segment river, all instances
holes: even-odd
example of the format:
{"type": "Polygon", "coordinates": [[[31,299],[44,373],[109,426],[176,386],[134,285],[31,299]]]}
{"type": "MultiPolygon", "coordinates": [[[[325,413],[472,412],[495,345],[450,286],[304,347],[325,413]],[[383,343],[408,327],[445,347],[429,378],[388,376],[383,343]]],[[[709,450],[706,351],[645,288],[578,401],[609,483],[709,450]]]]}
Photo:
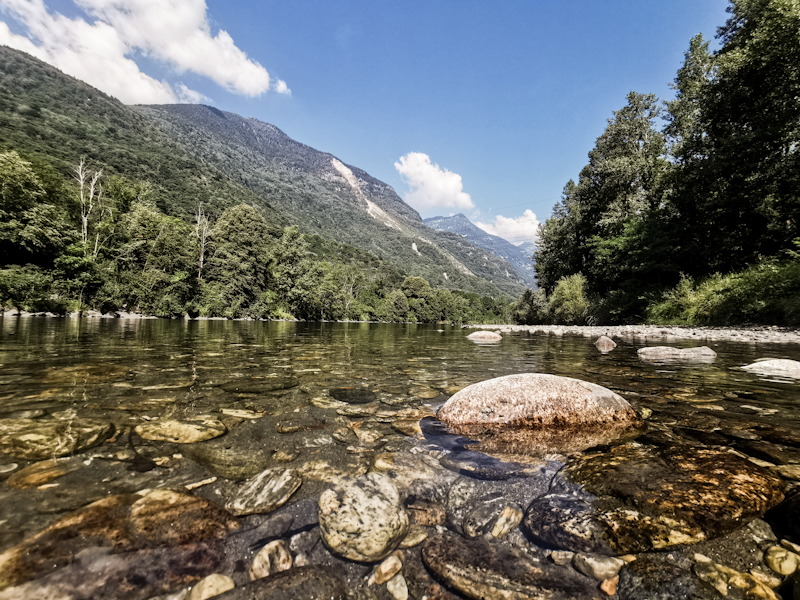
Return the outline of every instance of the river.
{"type": "MultiPolygon", "coordinates": [[[[249,562],[267,542],[279,542],[293,573],[313,564],[330,567],[334,583],[272,574],[278,598],[291,597],[292,586],[343,586],[350,598],[439,598],[498,597],[481,586],[499,570],[495,584],[516,598],[533,597],[538,585],[545,597],[657,597],[654,585],[670,598],[667,583],[639,573],[649,561],[693,590],[687,597],[712,598],[726,585],[734,597],[759,591],[753,570],[773,580],[758,585],[785,593],[787,583],[766,564],[766,551],[796,534],[771,518],[791,497],[800,466],[800,396],[797,379],[753,374],[739,368],[765,357],[800,360],[797,345],[711,342],[716,358],[702,362],[641,361],[638,348],[665,343],[639,339],[616,339],[617,348],[602,354],[587,336],[504,333],[501,342],[479,345],[466,339],[467,330],[447,325],[45,318],[0,317],[0,537],[0,571],[15,572],[0,581],[0,599],[58,589],[61,597],[187,598],[193,583],[213,571],[232,578],[237,586],[227,597],[247,587],[249,562]],[[610,542],[585,548],[535,530],[528,504],[555,487],[554,473],[565,472],[571,486],[587,475],[575,465],[636,453],[640,463],[676,460],[662,453],[684,448],[707,457],[730,456],[766,473],[776,489],[765,524],[757,508],[713,527],[693,516],[676,544],[610,542]],[[458,390],[480,381],[517,373],[550,373],[599,384],[621,395],[647,417],[649,430],[633,444],[610,444],[570,455],[540,452],[528,460],[478,456],[464,439],[449,435],[433,419],[436,409],[458,390]],[[400,545],[401,570],[386,583],[368,583],[375,566],[385,561],[340,558],[320,538],[317,505],[326,489],[369,473],[389,474],[420,543],[400,545]],[[208,538],[147,538],[130,534],[130,505],[154,490],[169,490],[219,506],[231,505],[245,480],[268,468],[290,470],[298,485],[269,511],[217,516],[208,538]],[[53,538],[53,524],[94,502],[125,497],[109,520],[129,523],[114,534],[96,529],[53,538]],[[214,559],[204,567],[159,578],[151,566],[167,559],[157,552],[177,552],[199,542],[214,559]],[[587,574],[574,554],[627,557],[618,578],[587,574]],[[753,520],[778,537],[755,537],[747,557],[724,552],[753,520]],[[65,436],[78,445],[64,452],[64,444],[37,454],[24,435],[65,436]],[[507,507],[527,515],[501,536],[487,534],[507,507]],[[502,573],[507,556],[531,562],[530,573],[502,573]],[[460,564],[451,554],[463,543],[462,553],[484,556],[483,563],[460,564]],[[544,566],[567,570],[543,583],[530,574],[544,566]],[[114,566],[99,560],[97,551],[131,559],[114,566]],[[737,588],[725,568],[751,578],[737,588]],[[178,423],[178,433],[158,429],[164,422],[178,423]],[[137,568],[148,571],[138,579],[128,574],[137,568]],[[23,564],[19,556],[42,555],[23,564]],[[483,575],[458,579],[470,570],[483,575]],[[467,528],[469,517],[481,523],[467,528]]],[[[651,502],[638,493],[602,488],[585,483],[591,499],[612,496],[630,508],[651,502]]],[[[669,346],[698,346],[700,341],[670,339],[669,346]]],[[[679,507],[670,514],[677,520],[685,511],[679,507]]],[[[668,497],[673,482],[660,487],[668,497]]],[[[603,463],[609,478],[617,471],[603,463]]]]}

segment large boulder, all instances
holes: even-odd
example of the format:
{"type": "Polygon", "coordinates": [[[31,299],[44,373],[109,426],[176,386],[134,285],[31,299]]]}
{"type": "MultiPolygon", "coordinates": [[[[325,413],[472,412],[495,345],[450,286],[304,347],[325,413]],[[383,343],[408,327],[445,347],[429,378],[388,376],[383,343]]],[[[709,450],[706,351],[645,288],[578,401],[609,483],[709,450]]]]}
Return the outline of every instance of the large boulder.
{"type": "Polygon", "coordinates": [[[742,367],[742,369],[753,373],[765,375],[772,375],[795,378],[800,378],[800,361],[785,359],[763,359],[742,367]]]}
{"type": "Polygon", "coordinates": [[[644,426],[642,419],[626,400],[602,386],[571,378],[546,374],[527,373],[504,376],[468,386],[451,397],[438,412],[437,417],[457,433],[478,440],[482,451],[515,454],[541,455],[550,452],[572,452],[612,441],[626,435],[636,436],[644,426]]]}
{"type": "Polygon", "coordinates": [[[494,342],[502,340],[502,336],[498,333],[491,331],[477,331],[467,336],[467,340],[468,339],[475,342],[494,342]]]}

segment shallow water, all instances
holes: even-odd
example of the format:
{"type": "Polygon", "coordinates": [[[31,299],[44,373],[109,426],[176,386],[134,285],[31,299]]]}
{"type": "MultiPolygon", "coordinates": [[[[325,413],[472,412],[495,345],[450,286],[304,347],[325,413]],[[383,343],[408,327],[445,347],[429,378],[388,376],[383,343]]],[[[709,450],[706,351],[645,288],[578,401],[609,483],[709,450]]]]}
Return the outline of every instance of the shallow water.
{"type": "MultiPolygon", "coordinates": [[[[0,317],[0,419],[87,417],[112,421],[116,432],[110,441],[79,453],[84,467],[42,486],[17,490],[0,483],[0,552],[14,546],[63,515],[103,496],[158,487],[174,487],[206,482],[214,475],[187,444],[142,440],[131,432],[134,426],[167,417],[181,419],[209,415],[222,418],[229,431],[227,452],[275,467],[279,451],[297,456],[285,465],[295,467],[323,458],[337,475],[364,473],[379,452],[418,453],[422,449],[438,457],[464,448],[465,441],[447,437],[430,422],[423,428],[427,441],[406,436],[390,426],[403,409],[427,409],[410,416],[419,420],[465,385],[513,373],[552,373],[597,383],[620,393],[638,409],[652,409],[651,424],[695,440],[715,431],[781,428],[800,437],[800,393],[797,380],[759,376],[738,369],[762,357],[800,359],[798,346],[712,343],[718,357],[712,362],[644,362],[635,352],[646,345],[667,345],[662,340],[622,339],[611,353],[601,354],[587,337],[506,333],[500,343],[483,345],[470,342],[460,327],[348,323],[322,323],[20,318],[0,317]],[[325,407],[337,387],[374,391],[376,400],[360,410],[354,403],[350,412],[325,407]],[[375,429],[375,439],[346,434],[350,431],[375,429]],[[252,420],[221,410],[248,410],[252,420]],[[257,422],[253,435],[234,435],[257,422]],[[275,381],[291,381],[265,392],[275,381]]],[[[484,457],[477,464],[475,482],[504,478],[525,468],[484,457]]],[[[195,488],[195,493],[222,502],[230,488],[224,476],[195,488]]],[[[306,482],[292,501],[316,497],[330,483],[332,476],[306,482]]],[[[0,455],[3,479],[35,461],[0,455]]],[[[449,469],[469,475],[468,457],[449,469]]],[[[703,345],[701,341],[679,340],[667,344],[682,347],[703,345]]]]}

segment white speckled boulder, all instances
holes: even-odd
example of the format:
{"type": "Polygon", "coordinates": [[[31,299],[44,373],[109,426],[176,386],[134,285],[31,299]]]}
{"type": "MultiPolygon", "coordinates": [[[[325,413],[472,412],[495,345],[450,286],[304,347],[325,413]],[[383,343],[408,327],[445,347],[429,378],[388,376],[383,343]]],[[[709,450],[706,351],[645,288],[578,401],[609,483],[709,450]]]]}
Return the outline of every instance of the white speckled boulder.
{"type": "Polygon", "coordinates": [[[332,489],[323,492],[319,500],[319,518],[322,538],[330,550],[336,555],[359,562],[372,562],[381,560],[393,552],[406,535],[409,523],[408,517],[401,503],[399,492],[388,476],[378,473],[371,473],[353,480],[343,482],[332,489]]]}
{"type": "Polygon", "coordinates": [[[539,454],[555,451],[576,451],[613,440],[625,432],[642,430],[643,423],[640,417],[624,398],[601,386],[576,379],[548,374],[527,373],[500,377],[469,386],[452,396],[439,411],[436,417],[460,434],[479,440],[483,450],[519,454],[539,454]]]}
{"type": "Polygon", "coordinates": [[[663,359],[672,360],[690,360],[711,361],[717,356],[716,352],[707,346],[686,348],[677,348],[666,346],[655,346],[638,349],[637,353],[640,358],[647,360],[659,360],[663,359]]]}
{"type": "Polygon", "coordinates": [[[467,339],[477,342],[489,342],[498,341],[502,340],[502,336],[498,333],[491,331],[477,331],[467,336],[467,339]]]}

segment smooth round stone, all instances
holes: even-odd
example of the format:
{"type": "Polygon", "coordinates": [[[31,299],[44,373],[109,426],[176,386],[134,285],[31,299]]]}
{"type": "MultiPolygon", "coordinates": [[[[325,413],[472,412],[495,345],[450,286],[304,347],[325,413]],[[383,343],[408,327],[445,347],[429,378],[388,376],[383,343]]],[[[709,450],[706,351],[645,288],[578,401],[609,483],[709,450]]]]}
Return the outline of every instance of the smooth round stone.
{"type": "Polygon", "coordinates": [[[800,361],[785,359],[769,359],[765,360],[760,360],[741,368],[752,373],[767,375],[773,375],[796,378],[800,378],[800,361]]]}
{"type": "Polygon", "coordinates": [[[187,600],[205,600],[219,595],[227,591],[234,589],[235,585],[231,578],[221,574],[212,574],[199,581],[192,589],[187,600]]]}
{"type": "Polygon", "coordinates": [[[238,516],[258,513],[262,514],[271,512],[286,503],[303,482],[298,473],[295,469],[272,468],[264,471],[255,477],[245,482],[237,491],[235,497],[226,504],[226,509],[238,516]]]}
{"type": "Polygon", "coordinates": [[[386,583],[387,590],[395,600],[408,600],[409,594],[406,581],[402,574],[399,573],[386,583]]]}
{"type": "Polygon", "coordinates": [[[439,410],[437,417],[457,433],[481,441],[479,451],[539,455],[552,452],[578,451],[602,443],[608,443],[624,435],[638,433],[644,425],[641,418],[625,399],[604,387],[576,379],[547,374],[525,373],[496,378],[471,385],[452,396],[439,410]]]}
{"type": "Polygon", "coordinates": [[[213,417],[206,417],[182,421],[171,419],[155,420],[136,426],[135,431],[141,438],[156,441],[164,441],[176,443],[187,444],[210,440],[226,433],[227,429],[223,423],[213,417]]]}
{"type": "Polygon", "coordinates": [[[100,444],[113,434],[114,427],[111,423],[94,419],[75,418],[70,420],[57,420],[7,419],[0,420],[0,451],[16,458],[31,460],[45,460],[70,455],[100,444]]]}
{"type": "Polygon", "coordinates": [[[548,493],[530,502],[523,522],[529,533],[552,547],[587,553],[612,554],[639,553],[698,543],[721,536],[760,516],[783,500],[784,483],[779,477],[747,460],[726,452],[685,446],[653,450],[637,445],[625,445],[608,453],[591,455],[577,459],[565,467],[548,493]]]}
{"type": "Polygon", "coordinates": [[[253,581],[246,585],[235,588],[217,597],[218,600],[252,600],[257,599],[280,600],[347,600],[348,596],[343,582],[333,569],[320,565],[296,567],[253,581]]]}
{"type": "Polygon", "coordinates": [[[319,500],[319,518],[322,537],[328,548],[336,555],[359,562],[373,562],[383,559],[393,552],[406,535],[409,523],[408,517],[401,504],[399,492],[389,477],[379,473],[371,473],[356,479],[343,482],[332,489],[323,492],[319,500]]]}
{"type": "Polygon", "coordinates": [[[363,388],[347,387],[341,387],[339,388],[333,388],[329,389],[329,395],[335,399],[335,400],[349,404],[367,404],[376,400],[377,396],[374,392],[363,388]]]}
{"type": "Polygon", "coordinates": [[[443,533],[430,538],[422,545],[422,558],[425,566],[467,598],[478,600],[492,598],[515,600],[526,600],[532,598],[546,598],[550,600],[577,600],[602,598],[594,582],[579,575],[570,569],[552,563],[543,556],[537,557],[503,544],[489,542],[483,539],[467,540],[451,533],[443,533]]]}
{"type": "Polygon", "coordinates": [[[7,463],[9,464],[4,464],[0,465],[0,475],[10,473],[17,469],[19,465],[16,463],[7,463]]]}
{"type": "Polygon", "coordinates": [[[716,352],[707,346],[687,348],[677,348],[665,346],[656,346],[638,349],[637,354],[640,358],[647,360],[662,360],[660,359],[673,360],[711,361],[717,357],[716,352]]]}
{"type": "Polygon", "coordinates": [[[466,336],[469,340],[477,342],[494,342],[502,340],[502,336],[496,332],[488,331],[477,331],[466,336]]]}
{"type": "Polygon", "coordinates": [[[599,555],[576,554],[572,560],[572,564],[576,570],[587,576],[600,581],[611,579],[617,575],[622,567],[626,564],[623,560],[615,557],[599,555]]]}

